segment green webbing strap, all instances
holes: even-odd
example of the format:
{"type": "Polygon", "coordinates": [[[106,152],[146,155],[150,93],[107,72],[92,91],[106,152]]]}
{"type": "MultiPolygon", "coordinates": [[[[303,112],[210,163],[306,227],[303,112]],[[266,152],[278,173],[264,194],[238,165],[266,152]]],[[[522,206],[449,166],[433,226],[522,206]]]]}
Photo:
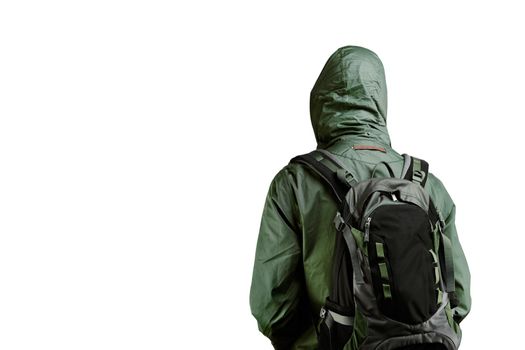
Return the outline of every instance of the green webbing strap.
{"type": "Polygon", "coordinates": [[[376,247],[377,257],[385,259],[384,247],[382,243],[378,242],[375,243],[376,247]]]}
{"type": "Polygon", "coordinates": [[[391,288],[389,284],[382,284],[383,290],[383,294],[385,299],[392,299],[392,297],[391,288]]]}
{"type": "Polygon", "coordinates": [[[385,257],[385,252],[383,243],[377,241],[375,244],[377,259],[378,257],[378,267],[382,282],[383,295],[385,299],[391,299],[392,295],[388,270],[385,257]]]}
{"type": "Polygon", "coordinates": [[[387,266],[385,262],[382,262],[377,265],[379,265],[379,269],[382,280],[386,281],[387,283],[389,280],[389,278],[387,266]]]}
{"type": "Polygon", "coordinates": [[[413,179],[415,175],[416,176],[417,173],[421,171],[421,160],[417,158],[413,157],[412,156],[413,167],[412,169],[412,173],[413,179]]]}
{"type": "Polygon", "coordinates": [[[335,228],[336,226],[337,231],[342,233],[345,241],[347,245],[349,251],[352,264],[352,268],[354,273],[356,284],[363,284],[364,282],[362,273],[361,266],[357,251],[357,246],[353,236],[350,228],[345,222],[340,213],[338,212],[334,220],[335,228]]]}
{"type": "Polygon", "coordinates": [[[419,184],[423,187],[425,186],[428,175],[429,166],[427,162],[421,159],[409,156],[404,153],[405,162],[410,160],[410,164],[407,169],[404,169],[404,174],[402,174],[402,177],[407,180],[412,181],[419,184]]]}

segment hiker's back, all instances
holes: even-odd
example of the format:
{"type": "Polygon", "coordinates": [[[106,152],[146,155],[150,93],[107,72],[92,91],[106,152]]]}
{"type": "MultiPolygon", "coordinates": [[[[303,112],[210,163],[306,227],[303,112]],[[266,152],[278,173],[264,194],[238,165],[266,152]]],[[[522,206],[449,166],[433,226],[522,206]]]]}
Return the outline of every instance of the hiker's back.
{"type": "Polygon", "coordinates": [[[428,173],[428,162],[406,155],[402,156],[389,147],[376,145],[370,142],[358,143],[339,142],[324,150],[319,150],[293,159],[290,165],[296,174],[298,192],[303,194],[301,211],[304,273],[312,313],[320,309],[319,320],[313,319],[320,349],[407,349],[416,350],[431,349],[454,350],[459,346],[461,336],[459,328],[452,315],[450,297],[455,304],[455,287],[451,240],[445,233],[445,222],[440,212],[447,211],[447,194],[439,181],[428,173]],[[314,182],[323,183],[324,187],[315,187],[314,182]]]}
{"type": "MultiPolygon", "coordinates": [[[[270,339],[275,349],[309,349],[391,350],[421,343],[437,343],[449,350],[456,350],[461,335],[458,324],[470,311],[469,272],[454,226],[455,210],[454,204],[440,181],[427,171],[427,163],[417,158],[403,157],[392,149],[387,127],[387,94],[383,66],[376,54],[361,47],[345,46],[333,53],[326,63],[310,94],[310,116],[318,150],[295,159],[276,174],[268,191],[260,227],[250,293],[251,310],[262,333],[270,339]],[[453,249],[454,263],[446,253],[453,249]],[[323,164],[312,172],[317,163],[323,164]]],[[[406,150],[419,158],[426,155],[406,150]]]]}

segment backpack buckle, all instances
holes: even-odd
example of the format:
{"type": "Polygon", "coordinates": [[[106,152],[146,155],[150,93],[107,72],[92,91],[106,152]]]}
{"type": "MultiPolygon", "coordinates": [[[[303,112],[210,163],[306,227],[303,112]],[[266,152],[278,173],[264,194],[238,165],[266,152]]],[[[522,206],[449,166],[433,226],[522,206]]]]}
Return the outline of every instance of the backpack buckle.
{"type": "Polygon", "coordinates": [[[324,319],[326,315],[327,310],[323,307],[321,307],[320,311],[320,315],[319,315],[321,319],[324,319]]]}
{"type": "Polygon", "coordinates": [[[341,212],[337,212],[336,217],[335,215],[334,221],[333,221],[337,231],[342,231],[343,229],[346,224],[343,218],[340,213],[341,212]]]}
{"type": "Polygon", "coordinates": [[[418,182],[416,183],[421,184],[425,176],[425,174],[422,170],[418,170],[413,172],[413,176],[412,181],[414,182],[418,182]]]}

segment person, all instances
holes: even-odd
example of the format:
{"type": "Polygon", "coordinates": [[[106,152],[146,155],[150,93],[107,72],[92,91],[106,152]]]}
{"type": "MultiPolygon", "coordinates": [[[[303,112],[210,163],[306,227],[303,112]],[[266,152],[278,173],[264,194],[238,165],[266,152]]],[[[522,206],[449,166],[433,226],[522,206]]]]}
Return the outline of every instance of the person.
{"type": "MultiPolygon", "coordinates": [[[[302,164],[290,163],[277,173],[270,185],[263,212],[257,244],[250,293],[251,312],[257,321],[259,330],[270,339],[274,349],[318,349],[315,325],[319,322],[319,311],[329,293],[331,278],[331,266],[336,234],[332,221],[338,209],[326,185],[302,164]]],[[[335,157],[361,181],[372,177],[372,171],[379,162],[387,162],[397,177],[401,174],[404,158],[392,148],[387,127],[387,90],[382,62],[374,52],[358,46],[345,46],[334,52],[325,65],[311,92],[310,101],[311,121],[317,143],[317,148],[327,151],[335,157]]],[[[469,312],[471,304],[470,291],[470,275],[455,227],[455,206],[441,181],[430,172],[425,187],[445,221],[445,234],[450,238],[453,247],[455,290],[451,303],[454,321],[459,324],[469,312]]],[[[384,167],[378,167],[375,176],[388,176],[384,167]]],[[[422,128],[418,132],[429,132],[422,128]]]]}

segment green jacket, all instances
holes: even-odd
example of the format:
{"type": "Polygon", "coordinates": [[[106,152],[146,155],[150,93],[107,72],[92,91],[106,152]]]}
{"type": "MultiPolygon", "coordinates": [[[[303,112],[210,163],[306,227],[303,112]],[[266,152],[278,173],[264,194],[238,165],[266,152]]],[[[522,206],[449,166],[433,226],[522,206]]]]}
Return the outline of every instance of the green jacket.
{"type": "MultiPolygon", "coordinates": [[[[275,349],[316,349],[317,343],[313,322],[317,322],[320,308],[328,295],[331,282],[331,266],[336,232],[332,222],[337,210],[336,205],[325,185],[302,165],[294,163],[286,166],[277,173],[270,186],[263,213],[257,245],[250,295],[250,306],[261,332],[271,340],[275,349]]],[[[319,149],[324,149],[334,154],[361,180],[370,178],[374,166],[381,161],[389,163],[398,177],[402,171],[403,157],[392,149],[386,124],[387,104],[387,92],[383,66],[376,54],[364,48],[348,46],[339,49],[329,58],[311,92],[310,107],[312,124],[319,149]],[[385,150],[364,149],[355,145],[373,146],[385,150]]],[[[440,180],[431,173],[425,186],[438,209],[444,215],[446,226],[445,234],[452,240],[454,260],[456,291],[452,306],[455,320],[459,323],[470,311],[470,275],[455,227],[455,205],[440,180]]],[[[378,167],[375,176],[388,176],[385,167],[378,167]]]]}

